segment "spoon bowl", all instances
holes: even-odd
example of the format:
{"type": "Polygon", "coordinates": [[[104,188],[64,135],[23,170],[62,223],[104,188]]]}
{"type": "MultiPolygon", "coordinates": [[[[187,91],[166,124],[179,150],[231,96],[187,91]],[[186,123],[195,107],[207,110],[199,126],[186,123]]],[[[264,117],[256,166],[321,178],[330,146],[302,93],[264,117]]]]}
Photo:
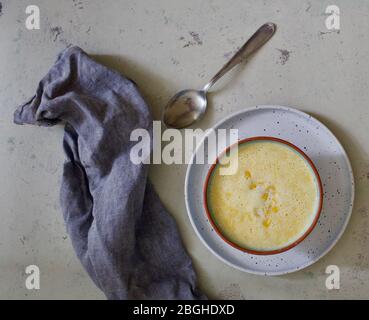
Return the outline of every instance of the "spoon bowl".
{"type": "Polygon", "coordinates": [[[204,114],[206,110],[207,104],[206,92],[202,90],[187,89],[179,92],[170,99],[163,115],[163,121],[167,127],[174,128],[182,128],[186,127],[190,125],[194,122],[200,119],[204,114]]]}

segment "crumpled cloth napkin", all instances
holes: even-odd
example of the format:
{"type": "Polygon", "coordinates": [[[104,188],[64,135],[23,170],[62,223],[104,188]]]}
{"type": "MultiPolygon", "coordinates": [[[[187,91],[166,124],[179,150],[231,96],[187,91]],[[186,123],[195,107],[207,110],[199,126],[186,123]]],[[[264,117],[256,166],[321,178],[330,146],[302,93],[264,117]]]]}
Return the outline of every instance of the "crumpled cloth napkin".
{"type": "Polygon", "coordinates": [[[104,292],[108,299],[198,299],[207,298],[196,288],[196,276],[189,256],[185,251],[174,220],[167,212],[147,179],[147,166],[133,164],[130,160],[130,149],[136,142],[130,142],[131,131],[136,128],[143,128],[152,133],[152,120],[147,106],[134,83],[120,74],[96,62],[77,46],[66,49],[59,55],[55,64],[40,82],[34,97],[14,112],[14,123],[21,124],[53,125],[61,121],[65,123],[64,148],[67,159],[64,166],[60,196],[64,219],[77,256],[96,285],[104,292]]]}

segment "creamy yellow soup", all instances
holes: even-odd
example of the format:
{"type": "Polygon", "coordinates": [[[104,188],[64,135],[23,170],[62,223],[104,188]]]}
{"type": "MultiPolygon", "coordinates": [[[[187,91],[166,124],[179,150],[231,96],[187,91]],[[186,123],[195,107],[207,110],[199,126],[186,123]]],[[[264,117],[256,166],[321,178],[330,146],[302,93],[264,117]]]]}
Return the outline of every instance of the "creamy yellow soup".
{"type": "Polygon", "coordinates": [[[220,175],[220,165],[216,166],[209,180],[207,191],[207,198],[208,208],[214,222],[221,233],[229,240],[242,248],[259,251],[270,251],[284,248],[298,240],[311,226],[318,211],[320,195],[318,181],[310,165],[304,157],[291,147],[283,143],[269,140],[255,140],[240,144],[238,151],[238,168],[236,173],[232,175],[220,175]]]}

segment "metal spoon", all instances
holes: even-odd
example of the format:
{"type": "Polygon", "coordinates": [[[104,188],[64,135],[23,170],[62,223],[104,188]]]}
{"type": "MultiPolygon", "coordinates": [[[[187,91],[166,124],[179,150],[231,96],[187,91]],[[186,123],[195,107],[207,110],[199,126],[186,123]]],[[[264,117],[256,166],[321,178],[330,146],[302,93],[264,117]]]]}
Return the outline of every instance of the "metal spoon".
{"type": "Polygon", "coordinates": [[[181,91],[171,98],[164,110],[162,117],[163,121],[167,127],[176,128],[185,128],[201,118],[205,113],[207,106],[207,93],[212,86],[224,75],[234,67],[246,59],[270,39],[275,32],[277,26],[273,23],[266,23],[260,27],[229,61],[228,63],[224,65],[220,71],[200,90],[189,89],[181,91]]]}

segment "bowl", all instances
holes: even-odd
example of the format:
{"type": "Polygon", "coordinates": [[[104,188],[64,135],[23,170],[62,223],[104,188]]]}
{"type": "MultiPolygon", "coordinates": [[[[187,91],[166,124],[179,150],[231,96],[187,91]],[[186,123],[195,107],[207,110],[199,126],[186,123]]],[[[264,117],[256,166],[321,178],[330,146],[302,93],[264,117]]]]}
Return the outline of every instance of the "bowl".
{"type": "Polygon", "coordinates": [[[246,253],[257,255],[272,255],[281,253],[291,249],[303,241],[313,230],[319,219],[323,203],[323,192],[322,183],[318,171],[313,162],[303,151],[293,144],[287,141],[278,138],[265,136],[259,136],[257,137],[252,137],[241,140],[225,149],[217,158],[208,171],[205,182],[203,192],[203,196],[205,211],[209,221],[216,232],[221,238],[224,241],[231,246],[246,253]],[[306,162],[314,176],[317,187],[318,194],[317,197],[317,209],[312,220],[307,229],[298,239],[287,245],[277,249],[269,250],[257,250],[241,246],[233,241],[221,231],[220,227],[217,224],[210,209],[208,196],[209,192],[209,182],[215,169],[219,163],[219,159],[232,148],[236,146],[240,146],[247,143],[256,141],[267,141],[280,143],[291,148],[299,154],[306,162]]]}

